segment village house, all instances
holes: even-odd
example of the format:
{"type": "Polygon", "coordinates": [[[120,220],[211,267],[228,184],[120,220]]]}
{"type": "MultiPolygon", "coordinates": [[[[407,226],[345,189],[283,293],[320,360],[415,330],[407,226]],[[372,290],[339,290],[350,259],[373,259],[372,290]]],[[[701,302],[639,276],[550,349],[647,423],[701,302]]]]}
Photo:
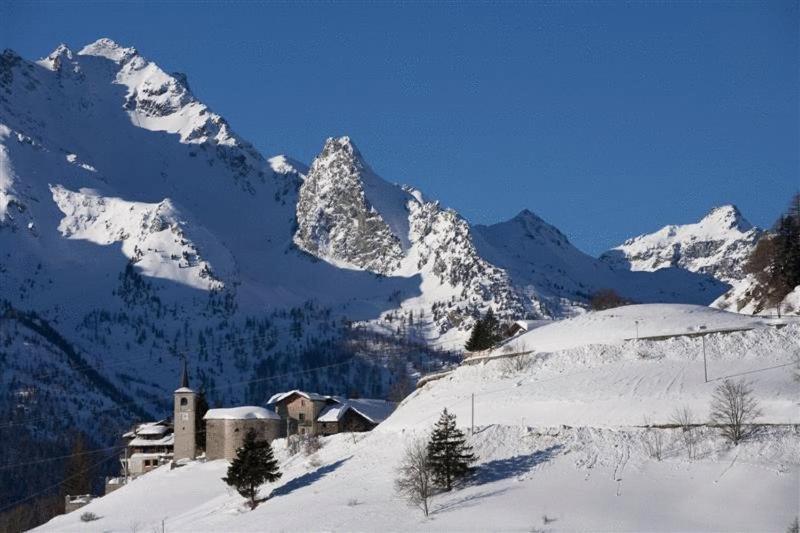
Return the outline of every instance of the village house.
{"type": "Polygon", "coordinates": [[[126,481],[148,472],[161,465],[168,463],[173,459],[174,437],[172,424],[166,420],[161,421],[140,423],[133,426],[130,431],[123,434],[122,438],[125,443],[119,458],[122,472],[122,476],[106,478],[105,489],[105,495],[125,485],[126,481]]]}
{"type": "Polygon", "coordinates": [[[126,445],[120,459],[122,464],[123,473],[129,477],[136,477],[172,460],[174,440],[172,424],[164,420],[154,422],[150,422],[138,424],[123,435],[126,445]]]}
{"type": "Polygon", "coordinates": [[[396,404],[385,400],[369,399],[348,399],[338,396],[331,396],[297,390],[275,394],[267,402],[281,418],[283,425],[282,436],[293,435],[328,435],[343,432],[352,432],[369,431],[385,419],[394,411],[396,404]]]}

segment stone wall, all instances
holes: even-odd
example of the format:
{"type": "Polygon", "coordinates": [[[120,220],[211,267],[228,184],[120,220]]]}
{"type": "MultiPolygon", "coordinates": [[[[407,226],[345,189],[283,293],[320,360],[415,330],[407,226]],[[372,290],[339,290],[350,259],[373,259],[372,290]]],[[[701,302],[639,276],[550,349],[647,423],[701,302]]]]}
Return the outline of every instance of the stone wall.
{"type": "Polygon", "coordinates": [[[83,507],[92,501],[93,497],[88,494],[84,495],[69,495],[65,496],[65,513],[69,513],[79,509],[83,507]]]}
{"type": "Polygon", "coordinates": [[[224,419],[220,420],[212,419],[206,421],[206,455],[208,460],[224,459],[231,460],[236,456],[236,451],[242,444],[246,433],[251,429],[255,430],[259,440],[266,440],[270,442],[282,436],[282,428],[284,423],[280,420],[272,419],[250,419],[240,420],[224,419]]]}

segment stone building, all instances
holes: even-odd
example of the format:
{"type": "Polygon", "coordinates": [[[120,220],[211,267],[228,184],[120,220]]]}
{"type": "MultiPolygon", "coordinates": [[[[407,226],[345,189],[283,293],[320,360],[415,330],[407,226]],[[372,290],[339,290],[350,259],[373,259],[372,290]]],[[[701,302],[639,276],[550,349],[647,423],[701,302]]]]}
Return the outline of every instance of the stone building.
{"type": "Polygon", "coordinates": [[[270,442],[281,436],[283,426],[280,417],[274,412],[262,407],[252,406],[242,406],[230,408],[211,409],[205,414],[204,419],[206,426],[206,456],[207,460],[225,459],[232,460],[236,455],[236,451],[242,444],[245,436],[249,430],[255,431],[258,439],[270,442]]]}
{"type": "Polygon", "coordinates": [[[297,390],[272,395],[267,405],[273,405],[283,424],[282,435],[328,435],[341,432],[369,431],[389,416],[396,407],[396,403],[374,399],[348,399],[337,396],[331,396],[297,390]]]}
{"type": "Polygon", "coordinates": [[[197,412],[198,394],[189,387],[187,366],[185,360],[184,363],[181,385],[174,393],[174,460],[195,459],[197,455],[197,412]]]}

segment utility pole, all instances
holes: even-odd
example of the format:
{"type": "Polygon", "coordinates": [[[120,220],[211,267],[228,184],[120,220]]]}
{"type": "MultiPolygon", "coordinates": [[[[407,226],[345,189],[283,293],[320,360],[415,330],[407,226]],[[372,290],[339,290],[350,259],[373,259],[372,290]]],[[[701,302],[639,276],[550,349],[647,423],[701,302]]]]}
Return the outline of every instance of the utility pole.
{"type": "Polygon", "coordinates": [[[470,435],[474,435],[474,393],[472,393],[471,398],[471,424],[470,435]]]}
{"type": "Polygon", "coordinates": [[[703,354],[704,366],[704,375],[705,381],[707,384],[708,380],[707,369],[706,350],[705,335],[701,335],[702,343],[703,354]]]}
{"type": "Polygon", "coordinates": [[[639,330],[638,325],[639,327],[639,321],[637,320],[635,321],[636,333],[636,339],[638,342],[639,338],[639,330]]]}

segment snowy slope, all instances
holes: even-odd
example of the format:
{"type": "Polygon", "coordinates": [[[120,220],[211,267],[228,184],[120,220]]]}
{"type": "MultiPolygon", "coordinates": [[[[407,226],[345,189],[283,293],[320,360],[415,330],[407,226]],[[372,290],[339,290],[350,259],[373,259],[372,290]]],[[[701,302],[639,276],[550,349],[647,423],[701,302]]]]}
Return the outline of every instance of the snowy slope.
{"type": "Polygon", "coordinates": [[[775,305],[765,303],[762,298],[757,297],[758,291],[758,284],[753,275],[749,274],[742,279],[734,283],[729,291],[722,295],[711,304],[712,307],[722,309],[727,311],[753,315],[757,314],[764,315],[775,315],[779,314],[790,315],[800,315],[800,286],[796,287],[779,303],[775,305]]]}
{"type": "Polygon", "coordinates": [[[762,232],[747,221],[734,205],[726,205],[712,209],[699,223],[666,226],[656,232],[628,239],[625,243],[604,253],[601,259],[616,268],[638,271],[653,271],[668,267],[677,267],[693,272],[706,273],[724,282],[733,282],[744,278],[742,267],[762,232]]]}
{"type": "MultiPolygon", "coordinates": [[[[800,491],[800,437],[796,431],[798,383],[793,379],[793,366],[800,351],[800,326],[794,324],[778,329],[764,325],[749,331],[710,334],[706,339],[711,382],[705,383],[698,338],[682,337],[661,341],[621,341],[606,345],[587,345],[540,354],[525,368],[509,369],[501,360],[460,368],[447,377],[427,384],[407,398],[387,421],[369,434],[332,436],[313,457],[288,456],[282,440],[274,443],[284,474],[280,482],[262,487],[262,496],[273,495],[253,512],[246,511],[242,499],[222,483],[226,462],[194,463],[177,470],[160,469],[85,508],[101,517],[97,522],[81,523],[78,513],[57,517],[40,531],[120,531],[160,527],[162,519],[170,531],[308,531],[434,530],[439,531],[577,531],[781,531],[795,518],[800,491]],[[473,477],[450,493],[435,496],[428,520],[393,492],[392,482],[405,442],[426,433],[444,406],[457,415],[461,427],[469,425],[473,393],[476,433],[469,439],[480,459],[473,477]],[[759,421],[774,424],[734,449],[724,442],[713,428],[698,427],[698,453],[691,460],[683,447],[680,428],[646,429],[642,424],[669,424],[676,406],[688,406],[702,425],[714,387],[725,377],[748,377],[764,412],[759,421]],[[650,456],[645,441],[658,431],[664,439],[663,461],[650,456]]],[[[659,315],[669,323],[684,324],[689,309],[663,305],[659,315]]],[[[585,324],[569,320],[573,327],[563,335],[580,335],[585,324]]]]}
{"type": "Polygon", "coordinates": [[[512,339],[497,349],[493,353],[542,352],[564,349],[592,344],[615,344],[626,340],[688,335],[720,331],[745,330],[764,327],[774,322],[767,319],[745,316],[701,306],[683,305],[644,304],[625,306],[586,314],[540,327],[512,339]]]}

